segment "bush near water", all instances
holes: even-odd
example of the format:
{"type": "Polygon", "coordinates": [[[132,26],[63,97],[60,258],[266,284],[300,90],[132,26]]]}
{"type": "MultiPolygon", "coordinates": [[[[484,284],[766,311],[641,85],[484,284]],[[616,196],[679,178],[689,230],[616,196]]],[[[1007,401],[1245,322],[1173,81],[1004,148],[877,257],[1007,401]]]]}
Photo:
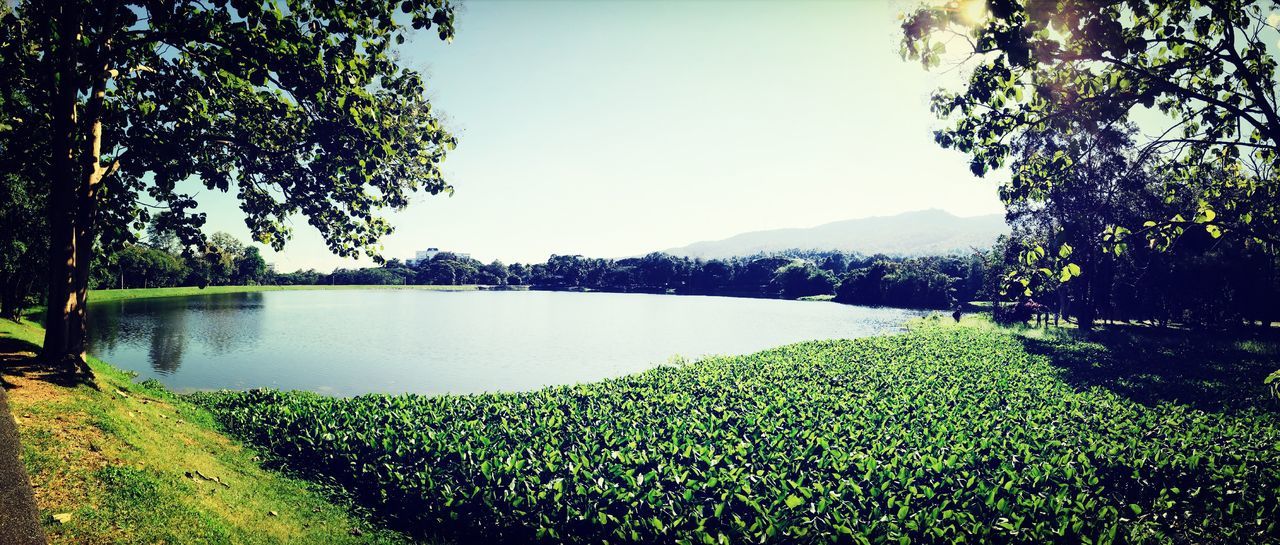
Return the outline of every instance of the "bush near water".
{"type": "MultiPolygon", "coordinates": [[[[369,395],[345,399],[298,392],[257,391],[196,394],[230,431],[272,453],[293,468],[337,481],[400,527],[455,539],[587,543],[905,543],[909,542],[1256,543],[1280,541],[1280,414],[1263,391],[1245,403],[1215,409],[1176,400],[1139,399],[1120,390],[1084,384],[1022,337],[998,330],[932,327],[900,336],[801,343],[740,357],[715,357],[602,382],[519,393],[455,396],[369,395]]],[[[1079,354],[1102,354],[1102,347],[1066,339],[1049,347],[1079,354]]]]}

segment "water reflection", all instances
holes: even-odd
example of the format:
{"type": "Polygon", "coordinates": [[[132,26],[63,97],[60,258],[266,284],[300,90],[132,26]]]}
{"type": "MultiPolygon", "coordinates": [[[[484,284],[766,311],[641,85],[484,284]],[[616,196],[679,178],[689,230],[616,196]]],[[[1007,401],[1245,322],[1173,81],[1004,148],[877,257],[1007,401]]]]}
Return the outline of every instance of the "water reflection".
{"type": "Polygon", "coordinates": [[[262,293],[243,293],[117,301],[91,304],[90,350],[95,354],[125,353],[136,352],[141,346],[146,345],[147,362],[156,373],[166,376],[176,373],[183,364],[189,347],[212,356],[221,356],[240,350],[250,350],[260,342],[264,307],[262,293]]]}
{"type": "Polygon", "coordinates": [[[182,358],[186,342],[186,312],[175,308],[159,308],[153,317],[148,322],[152,325],[147,335],[150,339],[149,358],[151,367],[161,374],[168,375],[178,370],[182,362],[182,358]]]}

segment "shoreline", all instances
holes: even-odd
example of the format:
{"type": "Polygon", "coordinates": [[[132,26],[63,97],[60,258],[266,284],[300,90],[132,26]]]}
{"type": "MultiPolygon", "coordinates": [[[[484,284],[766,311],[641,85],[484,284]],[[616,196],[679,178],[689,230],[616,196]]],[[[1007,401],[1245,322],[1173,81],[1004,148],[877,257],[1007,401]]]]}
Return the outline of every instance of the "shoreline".
{"type": "MultiPolygon", "coordinates": [[[[0,418],[14,418],[18,434],[18,444],[0,444],[1,455],[18,457],[36,498],[36,521],[50,543],[166,542],[171,543],[283,543],[406,544],[412,541],[354,502],[347,490],[308,480],[268,463],[263,453],[226,433],[209,411],[151,381],[137,381],[135,375],[92,356],[87,359],[95,375],[93,384],[68,384],[34,360],[44,330],[35,322],[0,320],[0,373],[9,405],[0,418]]],[[[14,507],[0,498],[0,510],[14,507]]]]}
{"type": "Polygon", "coordinates": [[[193,286],[150,288],[137,288],[90,290],[88,299],[90,303],[170,297],[277,291],[299,291],[354,290],[375,290],[379,289],[396,290],[447,291],[453,292],[462,291],[476,291],[493,290],[496,286],[470,284],[472,285],[281,285],[209,286],[202,288],[193,286]]]}

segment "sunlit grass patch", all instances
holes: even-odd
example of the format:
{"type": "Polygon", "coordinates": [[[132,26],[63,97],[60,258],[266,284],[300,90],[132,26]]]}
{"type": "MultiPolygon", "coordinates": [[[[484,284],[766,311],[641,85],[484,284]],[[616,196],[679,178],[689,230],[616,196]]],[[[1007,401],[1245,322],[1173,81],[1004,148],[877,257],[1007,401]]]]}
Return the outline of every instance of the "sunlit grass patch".
{"type": "MultiPolygon", "coordinates": [[[[210,413],[170,394],[156,383],[133,383],[131,375],[95,360],[90,361],[97,377],[95,386],[68,387],[50,382],[31,367],[0,369],[13,388],[6,390],[21,436],[23,461],[31,479],[46,532],[52,543],[397,543],[406,541],[401,535],[380,529],[351,514],[344,503],[331,501],[330,490],[262,468],[258,456],[216,431],[210,413]]],[[[43,332],[31,324],[0,321],[0,341],[33,347],[43,332]]]]}

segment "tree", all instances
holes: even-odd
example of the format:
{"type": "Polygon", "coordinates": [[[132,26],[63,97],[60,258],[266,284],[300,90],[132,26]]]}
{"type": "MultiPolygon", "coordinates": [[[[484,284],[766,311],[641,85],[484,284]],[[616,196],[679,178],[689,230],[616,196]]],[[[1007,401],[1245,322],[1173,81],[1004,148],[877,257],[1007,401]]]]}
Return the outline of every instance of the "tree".
{"type": "Polygon", "coordinates": [[[242,251],[235,264],[236,268],[235,282],[240,285],[253,285],[261,283],[268,271],[268,267],[258,248],[254,246],[248,246],[242,251]]]}
{"type": "Polygon", "coordinates": [[[897,271],[898,264],[886,261],[877,261],[870,266],[850,271],[837,287],[835,300],[842,303],[877,306],[883,304],[884,296],[882,285],[885,277],[897,271]]]}
{"type": "Polygon", "coordinates": [[[676,259],[671,255],[659,252],[655,252],[646,255],[640,259],[638,266],[639,280],[643,285],[654,288],[664,288],[671,287],[678,275],[678,267],[676,259]]]}
{"type": "MultiPolygon", "coordinates": [[[[23,29],[4,24],[0,28],[0,59],[14,59],[13,63],[0,64],[0,158],[0,234],[0,300],[0,318],[18,319],[32,297],[39,292],[39,280],[43,272],[49,243],[48,228],[43,213],[48,203],[48,188],[44,178],[50,163],[49,140],[47,126],[48,115],[32,102],[32,96],[42,83],[33,62],[38,53],[23,29]]],[[[13,17],[9,3],[0,4],[0,19],[13,17]]]]}
{"type": "Polygon", "coordinates": [[[1145,169],[1134,167],[1132,136],[1137,129],[1127,124],[1097,127],[1087,120],[1074,120],[1065,125],[1067,130],[1052,128],[1045,131],[1029,131],[1016,143],[1010,180],[1001,187],[1000,194],[1008,209],[1007,217],[1016,230],[1034,241],[1021,258],[1028,266],[1022,270],[1047,277],[1039,285],[1053,285],[1059,314],[1065,313],[1068,301],[1081,329],[1090,330],[1100,305],[1107,299],[1117,246],[1104,247],[1098,243],[1109,232],[1136,228],[1133,217],[1125,214],[1126,207],[1138,204],[1150,212],[1160,212],[1160,199],[1153,199],[1152,182],[1145,169]]]}
{"type": "Polygon", "coordinates": [[[508,267],[509,276],[507,280],[508,284],[516,285],[520,285],[528,282],[531,273],[529,269],[526,265],[519,263],[514,263],[508,267]]]}
{"type": "Polygon", "coordinates": [[[453,36],[453,13],[446,0],[299,1],[283,6],[275,1],[215,0],[205,3],[161,3],[124,0],[25,0],[3,18],[1,42],[17,44],[2,50],[0,73],[30,74],[37,84],[24,88],[35,110],[47,115],[33,118],[49,136],[49,198],[47,206],[50,240],[45,356],[84,373],[87,284],[95,243],[148,216],[138,203],[142,193],[164,209],[153,219],[178,232],[188,246],[201,246],[204,215],[191,213],[196,200],[178,189],[177,182],[194,177],[209,190],[236,191],[253,238],[280,250],[290,236],[287,217],[303,213],[337,255],[350,256],[362,250],[376,258],[376,242],[392,229],[378,211],[405,207],[409,193],[451,191],[437,167],[454,141],[430,110],[421,75],[398,64],[390,49],[412,28],[434,27],[442,40],[453,36]]]}
{"type": "Polygon", "coordinates": [[[117,263],[121,276],[121,287],[162,287],[175,285],[187,275],[187,269],[177,257],[164,251],[139,244],[129,244],[117,253],[117,263]]]}
{"type": "MultiPolygon", "coordinates": [[[[4,178],[0,183],[0,229],[4,234],[0,239],[0,317],[15,320],[19,318],[36,288],[47,251],[48,239],[41,213],[45,200],[44,187],[28,177],[18,174],[0,173],[4,178]]],[[[6,145],[0,144],[0,153],[6,149],[6,145]]],[[[22,159],[3,163],[22,163],[22,159]]]]}
{"type": "Polygon", "coordinates": [[[732,265],[722,260],[711,260],[706,262],[694,273],[691,286],[695,291],[705,293],[714,293],[728,288],[732,284],[734,270],[732,265]]]}
{"type": "Polygon", "coordinates": [[[244,252],[244,244],[226,232],[217,232],[210,237],[202,252],[201,256],[208,265],[206,284],[211,285],[227,285],[237,283],[236,277],[238,268],[238,263],[244,252]]]}
{"type": "Polygon", "coordinates": [[[510,272],[507,266],[501,260],[495,260],[490,263],[482,267],[480,270],[486,274],[486,282],[478,282],[482,284],[487,284],[504,285],[508,283],[508,279],[510,272]]]}
{"type": "Polygon", "coordinates": [[[782,267],[777,270],[774,277],[772,291],[780,292],[784,298],[795,299],[807,296],[832,294],[835,287],[836,281],[830,272],[819,268],[810,263],[797,260],[797,261],[782,267]]]}
{"type": "Polygon", "coordinates": [[[778,256],[776,257],[765,257],[751,260],[732,276],[732,280],[735,290],[746,293],[757,293],[773,295],[777,293],[776,291],[771,292],[768,287],[778,269],[791,263],[792,258],[778,256]]]}
{"type": "Polygon", "coordinates": [[[147,224],[146,235],[146,243],[150,246],[167,252],[176,255],[183,253],[184,248],[178,235],[174,231],[166,230],[159,222],[151,222],[147,224]]]}
{"type": "Polygon", "coordinates": [[[418,268],[417,283],[429,285],[454,285],[459,283],[457,271],[452,260],[434,260],[426,262],[424,266],[418,268]]]}
{"type": "Polygon", "coordinates": [[[830,255],[822,260],[820,267],[824,270],[828,271],[834,275],[842,275],[848,270],[848,263],[845,255],[840,252],[834,252],[830,255]]]}
{"type": "MultiPolygon", "coordinates": [[[[1124,125],[1138,109],[1154,108],[1167,116],[1167,125],[1143,128],[1154,135],[1140,143],[1133,169],[1159,164],[1169,180],[1167,191],[1192,203],[1194,210],[1149,218],[1137,232],[1163,243],[1194,226],[1216,237],[1227,235],[1273,244],[1280,242],[1280,214],[1276,214],[1276,168],[1280,166],[1280,115],[1277,111],[1276,63],[1266,43],[1280,22],[1271,12],[1274,4],[1251,0],[1219,0],[1197,3],[1175,0],[1020,2],[1012,0],[964,0],[920,8],[904,18],[903,54],[933,68],[950,58],[973,68],[967,84],[959,91],[941,91],[933,97],[933,111],[951,124],[934,135],[940,145],[968,153],[975,175],[1003,166],[1024,136],[1054,132],[1069,135],[1086,119],[1097,130],[1124,125]]],[[[1095,245],[1120,245],[1131,232],[1118,226],[1091,242],[1095,245]]],[[[1048,158],[1058,166],[1068,166],[1076,157],[1064,152],[1048,158]]],[[[1051,176],[1036,181],[1049,184],[1051,176]]]]}

